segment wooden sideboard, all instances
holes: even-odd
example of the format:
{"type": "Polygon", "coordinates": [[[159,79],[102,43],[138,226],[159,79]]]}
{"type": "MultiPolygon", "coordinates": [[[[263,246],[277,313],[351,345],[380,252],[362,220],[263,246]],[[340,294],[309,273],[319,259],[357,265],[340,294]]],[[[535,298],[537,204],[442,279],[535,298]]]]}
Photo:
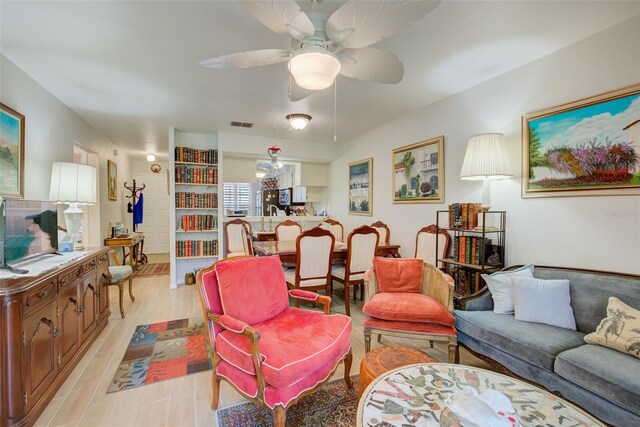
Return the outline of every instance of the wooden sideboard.
{"type": "Polygon", "coordinates": [[[0,398],[0,426],[5,427],[32,425],[47,405],[84,354],[107,324],[110,316],[108,286],[110,282],[108,254],[108,248],[89,250],[87,255],[38,276],[0,280],[0,377],[1,381],[0,398]]]}

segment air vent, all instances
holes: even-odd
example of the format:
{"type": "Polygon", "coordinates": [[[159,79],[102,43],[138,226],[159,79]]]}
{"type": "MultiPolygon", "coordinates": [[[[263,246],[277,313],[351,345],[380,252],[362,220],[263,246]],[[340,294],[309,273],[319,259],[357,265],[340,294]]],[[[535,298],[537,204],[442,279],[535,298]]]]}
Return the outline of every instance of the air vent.
{"type": "Polygon", "coordinates": [[[235,127],[252,128],[254,124],[249,122],[231,121],[230,124],[231,126],[235,127]]]}

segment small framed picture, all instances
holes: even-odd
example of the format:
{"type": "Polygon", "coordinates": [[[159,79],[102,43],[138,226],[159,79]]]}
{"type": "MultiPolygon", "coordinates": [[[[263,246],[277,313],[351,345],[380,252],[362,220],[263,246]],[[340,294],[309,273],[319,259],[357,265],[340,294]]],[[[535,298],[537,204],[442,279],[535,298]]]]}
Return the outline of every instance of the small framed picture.
{"type": "Polygon", "coordinates": [[[393,203],[444,203],[444,153],[443,149],[444,137],[440,136],[435,138],[393,150],[392,158],[393,182],[393,203]]]}
{"type": "Polygon", "coordinates": [[[25,116],[5,105],[0,102],[0,195],[9,198],[24,198],[24,188],[25,124],[25,116]]]}
{"type": "Polygon", "coordinates": [[[117,201],[117,164],[108,159],[107,169],[108,175],[108,199],[110,200],[117,201]]]}
{"type": "Polygon", "coordinates": [[[366,159],[348,164],[349,172],[349,188],[348,197],[349,209],[348,214],[372,216],[372,206],[373,158],[366,159]]]}

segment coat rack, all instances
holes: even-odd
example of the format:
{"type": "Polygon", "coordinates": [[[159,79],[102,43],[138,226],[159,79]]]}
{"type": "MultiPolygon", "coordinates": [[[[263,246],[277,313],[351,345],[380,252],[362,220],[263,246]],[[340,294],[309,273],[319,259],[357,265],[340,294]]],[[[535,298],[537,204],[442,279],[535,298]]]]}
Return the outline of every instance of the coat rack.
{"type": "MultiPolygon", "coordinates": [[[[136,181],[134,178],[132,186],[128,186],[126,180],[124,183],[124,187],[132,193],[129,195],[125,195],[126,198],[130,198],[133,200],[128,205],[127,212],[133,214],[133,208],[136,204],[136,203],[139,198],[139,193],[147,186],[143,183],[141,187],[137,187],[136,181]]],[[[133,226],[133,231],[136,232],[137,230],[137,225],[134,221],[133,226]]]]}

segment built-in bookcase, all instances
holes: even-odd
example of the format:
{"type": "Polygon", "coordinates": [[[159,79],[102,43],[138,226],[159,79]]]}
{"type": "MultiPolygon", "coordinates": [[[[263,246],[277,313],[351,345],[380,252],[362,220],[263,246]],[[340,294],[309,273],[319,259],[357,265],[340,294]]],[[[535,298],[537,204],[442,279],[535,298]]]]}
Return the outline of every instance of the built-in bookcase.
{"type": "Polygon", "coordinates": [[[186,132],[170,127],[169,138],[170,166],[169,186],[171,205],[170,225],[171,231],[171,288],[185,283],[185,274],[192,273],[217,261],[222,245],[222,234],[219,227],[222,222],[221,198],[222,190],[219,169],[221,162],[216,133],[204,133],[186,132]]]}

